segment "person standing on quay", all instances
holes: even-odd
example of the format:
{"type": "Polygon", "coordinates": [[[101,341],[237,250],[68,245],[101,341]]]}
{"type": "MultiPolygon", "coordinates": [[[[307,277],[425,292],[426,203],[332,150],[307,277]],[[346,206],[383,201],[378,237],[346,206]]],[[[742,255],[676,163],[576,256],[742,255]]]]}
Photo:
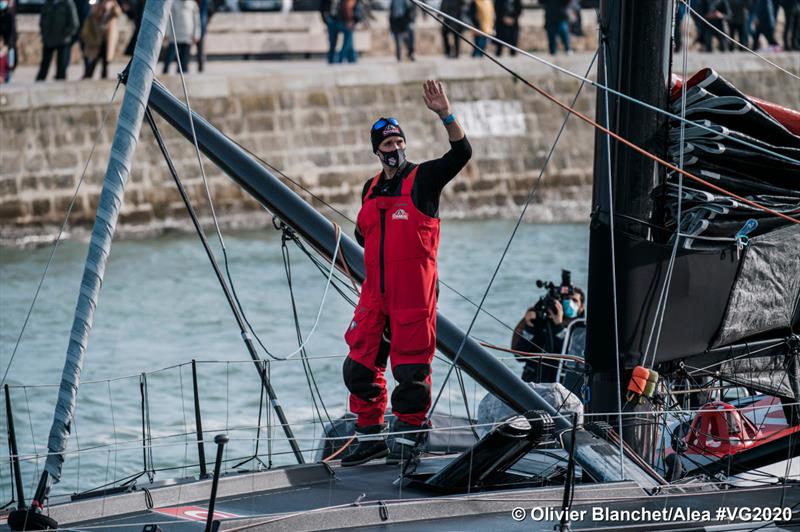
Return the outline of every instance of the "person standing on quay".
{"type": "Polygon", "coordinates": [[[43,47],[42,59],[36,80],[43,81],[47,76],[54,52],[56,56],[56,74],[55,79],[60,80],[66,79],[66,72],[70,59],[70,52],[72,40],[79,28],[79,22],[76,8],[72,0],[47,0],[42,9],[39,22],[43,47]]]}
{"type": "Polygon", "coordinates": [[[414,62],[414,32],[415,6],[410,0],[391,0],[389,12],[389,19],[390,29],[394,37],[396,49],[396,57],[398,61],[402,61],[401,54],[401,44],[405,40],[407,51],[408,59],[414,62]]]}
{"type": "MultiPolygon", "coordinates": [[[[488,35],[493,35],[494,31],[495,13],[493,0],[473,0],[475,24],[479,30],[488,35]]],[[[484,35],[475,33],[475,42],[476,48],[473,49],[472,57],[482,57],[489,38],[484,35]]]]}
{"type": "Polygon", "coordinates": [[[116,51],[118,36],[117,19],[122,14],[122,10],[115,0],[102,0],[93,6],[89,15],[86,19],[80,33],[85,57],[85,68],[84,79],[92,79],[97,62],[102,62],[101,73],[101,79],[108,79],[108,66],[113,59],[116,51]]]}
{"type": "MultiPolygon", "coordinates": [[[[496,26],[497,38],[511,45],[516,47],[518,43],[519,33],[519,21],[522,11],[522,5],[521,0],[494,0],[494,5],[496,17],[496,26]]],[[[500,43],[496,43],[496,55],[501,57],[502,51],[505,47],[500,43]]],[[[512,56],[516,55],[516,50],[509,48],[509,52],[512,56]]]]}
{"type": "Polygon", "coordinates": [[[547,35],[549,52],[554,56],[557,52],[557,39],[561,40],[564,49],[567,54],[571,53],[569,29],[569,15],[568,11],[571,0],[541,0],[544,5],[545,17],[545,27],[547,35]]]}
{"type": "Polygon", "coordinates": [[[171,63],[175,60],[175,44],[177,42],[179,65],[185,73],[189,71],[189,61],[192,44],[199,42],[201,33],[199,9],[195,0],[174,0],[171,9],[172,24],[167,24],[166,32],[169,43],[166,52],[163,73],[167,74],[171,63]]]}
{"type": "Polygon", "coordinates": [[[16,18],[15,8],[10,0],[0,0],[0,84],[5,83],[9,83],[11,79],[11,73],[16,66],[16,45],[17,41],[16,18]]]}
{"type": "MultiPolygon", "coordinates": [[[[453,29],[458,29],[458,24],[452,20],[444,19],[441,28],[444,52],[445,56],[449,58],[459,58],[460,38],[453,29]]],[[[442,0],[441,9],[443,13],[459,20],[463,20],[464,16],[464,5],[463,0],[442,0]]]]}

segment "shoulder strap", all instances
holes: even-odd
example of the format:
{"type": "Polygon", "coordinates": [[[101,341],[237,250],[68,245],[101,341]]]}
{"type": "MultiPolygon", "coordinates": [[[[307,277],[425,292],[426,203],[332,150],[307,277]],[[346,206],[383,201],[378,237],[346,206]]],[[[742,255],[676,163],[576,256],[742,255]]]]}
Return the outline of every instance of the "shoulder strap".
{"type": "Polygon", "coordinates": [[[411,171],[405,178],[402,184],[401,193],[402,196],[410,196],[416,177],[419,166],[415,166],[411,171]]]}
{"type": "Polygon", "coordinates": [[[369,197],[373,190],[381,175],[381,173],[379,173],[373,177],[369,187],[365,196],[364,197],[364,201],[366,201],[369,197]]]}

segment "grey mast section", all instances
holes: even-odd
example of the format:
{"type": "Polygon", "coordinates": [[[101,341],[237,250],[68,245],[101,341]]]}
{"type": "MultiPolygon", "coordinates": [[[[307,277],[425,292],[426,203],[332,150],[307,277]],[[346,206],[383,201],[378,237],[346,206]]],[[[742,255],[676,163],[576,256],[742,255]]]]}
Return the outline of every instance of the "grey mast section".
{"type": "Polygon", "coordinates": [[[53,421],[48,440],[48,455],[45,466],[47,473],[56,481],[60,480],[62,466],[75,408],[82,367],[105,270],[119,213],[123,200],[125,185],[129,176],[135,150],[157,63],[172,0],[164,0],[146,3],[140,31],[129,71],[125,94],[110,152],[110,156],[99,201],[83,274],[53,421]]]}

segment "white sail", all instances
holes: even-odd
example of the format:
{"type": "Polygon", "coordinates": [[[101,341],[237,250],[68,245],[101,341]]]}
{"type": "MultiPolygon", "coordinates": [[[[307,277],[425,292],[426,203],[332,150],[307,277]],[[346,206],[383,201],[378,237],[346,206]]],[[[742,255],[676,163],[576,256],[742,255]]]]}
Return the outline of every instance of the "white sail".
{"type": "Polygon", "coordinates": [[[123,200],[125,185],[130,174],[131,166],[164,35],[172,0],[148,1],[145,8],[137,42],[128,73],[128,80],[111,149],[90,242],[59,390],[58,400],[48,440],[48,454],[45,469],[55,482],[59,480],[76,404],[76,400],[85,351],[88,345],[89,336],[118,217],[123,200]]]}

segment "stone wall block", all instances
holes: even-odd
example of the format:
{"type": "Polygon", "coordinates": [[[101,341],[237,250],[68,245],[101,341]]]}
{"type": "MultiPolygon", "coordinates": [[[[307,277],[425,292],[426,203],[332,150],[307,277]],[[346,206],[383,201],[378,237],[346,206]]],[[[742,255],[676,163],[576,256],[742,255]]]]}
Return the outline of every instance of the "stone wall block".
{"type": "Polygon", "coordinates": [[[0,219],[4,220],[15,221],[28,215],[30,211],[30,204],[24,202],[18,199],[12,199],[0,202],[0,219]]]}
{"type": "Polygon", "coordinates": [[[272,115],[264,114],[257,114],[259,115],[249,116],[246,119],[248,130],[255,133],[258,132],[267,132],[275,130],[275,121],[272,115]]]}
{"type": "Polygon", "coordinates": [[[18,187],[17,186],[17,179],[14,177],[5,177],[0,179],[0,196],[4,197],[13,196],[17,194],[18,187]]]}

